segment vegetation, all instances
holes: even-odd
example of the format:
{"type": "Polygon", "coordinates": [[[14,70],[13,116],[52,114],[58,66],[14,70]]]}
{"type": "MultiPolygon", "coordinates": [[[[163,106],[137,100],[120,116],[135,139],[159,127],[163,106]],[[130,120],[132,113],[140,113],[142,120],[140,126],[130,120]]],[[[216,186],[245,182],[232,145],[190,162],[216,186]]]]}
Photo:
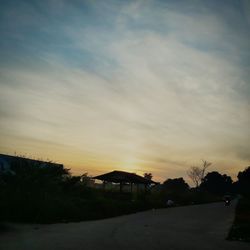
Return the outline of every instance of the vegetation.
{"type": "Polygon", "coordinates": [[[212,163],[210,163],[204,160],[202,160],[202,164],[199,168],[199,166],[194,166],[190,167],[190,168],[187,172],[187,174],[194,184],[196,188],[198,188],[202,181],[204,177],[206,170],[212,163]]]}
{"type": "Polygon", "coordinates": [[[228,238],[230,240],[235,240],[246,241],[250,242],[250,199],[246,197],[242,197],[239,201],[236,207],[235,216],[234,222],[229,233],[228,238]]]}
{"type": "Polygon", "coordinates": [[[231,177],[224,174],[223,175],[215,171],[208,173],[203,179],[201,185],[200,183],[200,188],[212,194],[223,195],[228,193],[232,193],[232,181],[231,177]]]}
{"type": "Polygon", "coordinates": [[[176,178],[174,179],[168,179],[163,183],[162,188],[163,200],[168,201],[166,200],[171,200],[176,202],[180,204],[183,204],[188,203],[189,199],[189,187],[187,183],[185,182],[183,178],[176,178]]]}
{"type": "Polygon", "coordinates": [[[244,172],[239,172],[238,177],[238,181],[235,183],[234,188],[237,192],[241,194],[241,197],[237,205],[235,213],[235,217],[233,225],[229,233],[228,238],[228,239],[233,240],[247,241],[250,242],[250,166],[243,171],[244,172]]]}
{"type": "Polygon", "coordinates": [[[144,173],[144,178],[149,179],[147,180],[152,180],[152,176],[153,177],[152,173],[144,173]]]}
{"type": "Polygon", "coordinates": [[[238,173],[238,180],[235,184],[235,187],[236,191],[244,196],[249,197],[250,195],[250,166],[249,166],[243,171],[238,173]]]}
{"type": "Polygon", "coordinates": [[[85,174],[81,176],[72,176],[69,171],[61,165],[49,163],[35,166],[33,161],[17,158],[10,163],[12,171],[8,173],[4,173],[0,174],[0,210],[1,220],[38,223],[48,223],[98,219],[130,213],[147,209],[151,207],[149,199],[147,199],[147,193],[138,194],[134,198],[134,194],[126,193],[120,193],[98,189],[88,187],[89,177],[85,174]]]}
{"type": "MultiPolygon", "coordinates": [[[[190,188],[183,178],[168,179],[162,184],[157,185],[149,189],[132,192],[127,192],[120,193],[111,189],[107,190],[91,187],[91,179],[86,173],[81,176],[71,176],[69,169],[65,169],[62,165],[50,163],[34,165],[34,161],[27,160],[17,157],[11,163],[11,172],[0,172],[0,221],[9,221],[39,223],[51,223],[99,219],[131,213],[148,209],[166,207],[167,200],[173,200],[175,205],[184,205],[197,204],[217,201],[222,200],[222,196],[226,193],[238,192],[245,196],[249,195],[245,190],[249,184],[249,168],[239,173],[237,182],[233,184],[230,177],[216,172],[207,173],[201,181],[198,187],[190,188]]],[[[145,177],[152,179],[152,173],[146,173],[145,177]]],[[[205,170],[209,164],[205,161],[202,170],[205,170]]],[[[242,211],[242,205],[238,206],[237,211],[242,211]]],[[[240,221],[237,216],[235,223],[240,221]]]]}

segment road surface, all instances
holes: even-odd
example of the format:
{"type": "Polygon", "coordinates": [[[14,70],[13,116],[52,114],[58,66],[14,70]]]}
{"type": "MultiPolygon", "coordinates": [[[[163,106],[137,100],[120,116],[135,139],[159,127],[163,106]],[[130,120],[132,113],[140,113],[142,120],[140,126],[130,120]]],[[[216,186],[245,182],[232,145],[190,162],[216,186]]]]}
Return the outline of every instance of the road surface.
{"type": "Polygon", "coordinates": [[[102,220],[63,224],[39,225],[11,225],[12,229],[10,231],[0,234],[0,250],[106,250],[162,250],[171,250],[188,249],[193,250],[197,249],[202,250],[224,250],[229,250],[233,249],[238,250],[250,249],[249,243],[226,241],[225,239],[232,223],[234,215],[234,208],[235,204],[229,207],[225,207],[223,203],[212,203],[212,204],[188,206],[154,210],[113,218],[102,220]]]}

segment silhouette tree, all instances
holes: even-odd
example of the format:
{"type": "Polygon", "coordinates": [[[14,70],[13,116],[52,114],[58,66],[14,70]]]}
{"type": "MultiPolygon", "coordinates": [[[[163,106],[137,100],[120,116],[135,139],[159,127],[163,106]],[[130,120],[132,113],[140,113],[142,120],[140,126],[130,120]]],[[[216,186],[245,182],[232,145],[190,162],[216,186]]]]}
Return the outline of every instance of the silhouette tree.
{"type": "Polygon", "coordinates": [[[173,179],[167,179],[163,184],[163,188],[168,191],[173,192],[184,192],[188,190],[189,189],[189,185],[187,184],[183,178],[177,178],[173,179]]]}
{"type": "Polygon", "coordinates": [[[215,171],[208,173],[203,179],[201,185],[200,183],[200,188],[209,192],[215,194],[221,195],[232,191],[232,181],[231,177],[225,174],[221,174],[216,171],[215,171]]]}
{"type": "Polygon", "coordinates": [[[153,176],[152,173],[144,173],[144,178],[149,179],[147,180],[152,180],[153,176]]]}
{"type": "Polygon", "coordinates": [[[241,194],[250,196],[250,166],[246,167],[244,171],[240,172],[239,172],[237,176],[238,180],[236,183],[237,188],[238,192],[242,193],[241,194]]]}
{"type": "Polygon", "coordinates": [[[183,178],[176,178],[174,179],[168,179],[162,184],[162,188],[161,193],[163,197],[162,197],[165,201],[169,200],[169,199],[179,203],[185,203],[187,199],[187,192],[189,191],[189,187],[187,183],[185,182],[183,178]]]}
{"type": "Polygon", "coordinates": [[[190,167],[190,168],[187,172],[188,177],[191,179],[194,184],[196,188],[199,187],[200,183],[201,183],[203,178],[204,178],[205,173],[206,169],[213,163],[210,163],[204,160],[201,161],[203,162],[201,167],[195,166],[190,167]]]}

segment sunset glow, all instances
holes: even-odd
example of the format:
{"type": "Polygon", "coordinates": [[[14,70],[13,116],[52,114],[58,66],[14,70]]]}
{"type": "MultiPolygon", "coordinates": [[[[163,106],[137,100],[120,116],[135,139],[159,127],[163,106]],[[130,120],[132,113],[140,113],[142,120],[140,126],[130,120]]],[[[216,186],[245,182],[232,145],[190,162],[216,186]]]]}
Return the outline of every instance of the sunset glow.
{"type": "Polygon", "coordinates": [[[210,169],[229,174],[234,178],[238,172],[250,164],[250,105],[249,62],[250,44],[250,1],[216,1],[180,1],[150,1],[74,1],[59,0],[51,1],[1,1],[0,44],[0,153],[11,154],[24,154],[29,157],[48,159],[62,163],[76,174],[87,172],[92,175],[114,170],[123,170],[140,174],[151,172],[156,180],[161,181],[169,178],[182,176],[187,179],[186,172],[190,166],[200,164],[202,158],[213,163],[210,169]]]}

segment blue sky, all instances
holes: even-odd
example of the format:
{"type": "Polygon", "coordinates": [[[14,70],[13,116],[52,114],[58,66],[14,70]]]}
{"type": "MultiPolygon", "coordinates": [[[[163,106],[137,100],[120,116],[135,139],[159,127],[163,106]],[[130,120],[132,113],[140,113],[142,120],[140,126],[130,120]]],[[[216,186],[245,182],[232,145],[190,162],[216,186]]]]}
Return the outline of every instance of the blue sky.
{"type": "Polygon", "coordinates": [[[249,142],[250,109],[249,96],[250,92],[249,73],[250,4],[248,0],[206,1],[197,0],[183,1],[79,1],[54,0],[52,1],[1,1],[0,16],[0,113],[1,117],[0,124],[1,152],[6,153],[16,152],[33,156],[47,158],[65,163],[76,172],[100,173],[107,170],[120,169],[141,173],[151,171],[158,178],[185,176],[188,167],[200,163],[201,158],[213,162],[212,168],[234,175],[249,164],[250,157],[249,142]]]}

